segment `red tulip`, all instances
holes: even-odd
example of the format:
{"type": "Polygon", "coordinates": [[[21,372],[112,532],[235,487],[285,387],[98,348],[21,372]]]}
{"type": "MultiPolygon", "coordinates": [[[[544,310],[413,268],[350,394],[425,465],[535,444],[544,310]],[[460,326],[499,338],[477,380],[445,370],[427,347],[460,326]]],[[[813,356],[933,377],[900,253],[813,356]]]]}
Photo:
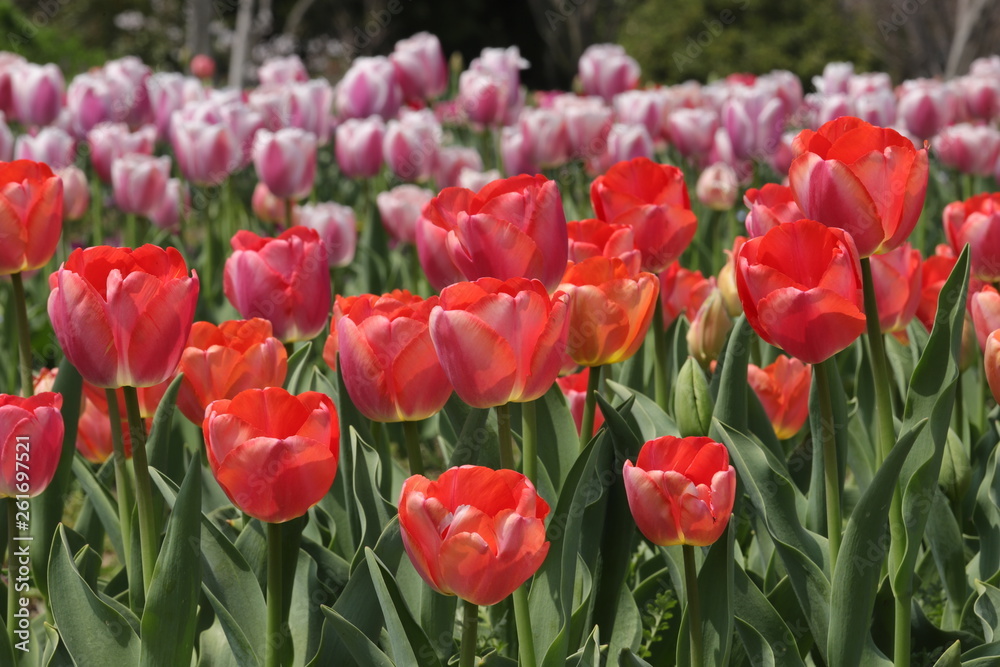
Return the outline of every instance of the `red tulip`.
{"type": "MultiPolygon", "coordinates": [[[[103,390],[99,390],[84,382],[84,393],[81,397],[80,411],[77,425],[76,448],[84,458],[93,463],[103,463],[113,454],[113,448],[110,422],[107,410],[107,401],[103,390]],[[88,387],[101,394],[102,402],[99,406],[89,399],[88,387]]],[[[36,375],[34,381],[34,393],[38,394],[51,391],[58,374],[58,368],[53,369],[43,368],[36,375]]],[[[131,458],[131,444],[127,420],[123,412],[122,429],[126,457],[131,458]]]]}
{"type": "Polygon", "coordinates": [[[327,494],[335,478],[339,457],[339,422],[332,399],[323,394],[308,391],[296,396],[279,387],[243,390],[233,398],[214,401],[207,407],[203,428],[210,467],[217,481],[235,506],[250,516],[269,523],[281,523],[303,515],[327,494]]]}
{"type": "Polygon", "coordinates": [[[518,277],[539,279],[549,290],[557,285],[566,267],[567,251],[567,227],[557,183],[542,176],[523,175],[491,182],[477,193],[459,188],[446,188],[426,206],[417,224],[417,247],[421,263],[432,285],[439,290],[461,279],[473,280],[483,277],[492,277],[501,280],[518,277]]]}
{"type": "Polygon", "coordinates": [[[659,285],[657,277],[649,273],[632,274],[619,258],[595,257],[569,267],[558,290],[568,293],[570,305],[568,351],[574,362],[584,366],[598,366],[622,361],[634,355],[643,342],[654,314],[659,285]]]}
{"type": "Polygon", "coordinates": [[[876,127],[854,117],[841,117],[824,125],[817,131],[805,130],[795,139],[794,148],[797,155],[789,170],[789,182],[797,203],[807,218],[850,232],[862,258],[899,247],[909,236],[917,221],[924,203],[928,177],[927,149],[917,150],[909,140],[893,130],[876,127]]]}
{"type": "Polygon", "coordinates": [[[277,238],[262,238],[247,230],[241,230],[230,240],[234,251],[226,261],[224,271],[224,292],[228,300],[244,318],[262,317],[271,321],[275,336],[283,342],[307,340],[316,336],[326,324],[331,304],[331,288],[328,271],[327,252],[316,231],[300,226],[289,228],[277,238]]]}
{"type": "Polygon", "coordinates": [[[66,356],[86,380],[98,387],[146,387],[161,383],[174,374],[191,327],[199,290],[199,281],[196,272],[190,276],[183,258],[176,249],[145,245],[136,249],[99,246],[73,250],[66,262],[48,278],[51,290],[48,302],[48,312],[57,338],[66,356]]]}
{"type": "Polygon", "coordinates": [[[405,293],[406,303],[398,301],[394,295],[362,295],[347,306],[347,300],[337,300],[346,309],[336,323],[340,360],[344,383],[353,403],[364,416],[380,422],[415,421],[427,418],[441,410],[451,394],[452,389],[435,351],[428,324],[431,311],[438,302],[437,296],[426,300],[405,293]]]}
{"type": "Polygon", "coordinates": [[[852,238],[842,230],[806,219],[780,225],[763,236],[752,239],[743,246],[737,263],[737,288],[748,322],[765,341],[808,363],[819,363],[847,347],[865,330],[860,263],[852,238]]]}
{"type": "Polygon", "coordinates": [[[214,75],[216,66],[213,58],[207,54],[199,53],[192,58],[189,64],[189,67],[192,75],[200,79],[211,79],[214,75]]]}
{"type": "Polygon", "coordinates": [[[28,496],[33,497],[44,491],[49,484],[58,466],[63,444],[64,424],[60,410],[62,406],[62,396],[56,393],[45,392],[26,398],[4,394],[0,394],[0,497],[28,496]]]}
{"type": "Polygon", "coordinates": [[[663,308],[664,328],[668,327],[684,312],[689,323],[693,321],[702,304],[716,286],[716,281],[714,277],[705,278],[700,271],[692,271],[681,267],[678,262],[673,262],[666,271],[659,274],[660,286],[660,297],[663,308]]]}
{"type": "Polygon", "coordinates": [[[763,236],[770,229],[782,223],[795,221],[805,217],[794,200],[794,195],[789,187],[770,183],[764,185],[761,189],[751,188],[744,194],[744,204],[749,208],[745,223],[749,237],[763,236]]]}
{"type": "MultiPolygon", "coordinates": [[[[564,394],[569,405],[570,411],[576,425],[578,435],[582,428],[582,421],[591,368],[585,366],[581,371],[558,378],[556,382],[564,394]]],[[[604,417],[602,411],[598,410],[595,412],[592,436],[596,433],[604,422],[604,417]]]]}
{"type": "Polygon", "coordinates": [[[808,417],[808,405],[812,371],[811,366],[793,358],[779,355],[773,363],[762,369],[753,364],[748,364],[748,382],[762,404],[778,439],[789,439],[800,430],[808,417]]]}
{"type": "Polygon", "coordinates": [[[1000,282],[1000,192],[978,194],[965,201],[952,202],[945,207],[943,215],[944,226],[948,240],[956,254],[961,252],[966,244],[970,245],[971,272],[974,277],[987,282],[1000,282]]]}
{"type": "MultiPolygon", "coordinates": [[[[954,268],[958,258],[949,246],[944,244],[939,244],[935,250],[935,254],[928,257],[923,263],[921,269],[921,276],[922,291],[916,315],[928,331],[932,330],[937,308],[938,299],[941,289],[954,268]]],[[[983,288],[983,282],[971,276],[969,288],[970,310],[972,296],[983,288]]]]}
{"type": "Polygon", "coordinates": [[[984,362],[985,372],[990,389],[995,401],[1000,402],[1000,330],[995,330],[989,336],[985,347],[984,362]]]}
{"type": "Polygon", "coordinates": [[[453,595],[478,605],[493,605],[503,600],[534,574],[545,560],[550,544],[545,539],[545,519],[550,509],[526,477],[512,470],[497,470],[476,466],[463,466],[447,470],[434,482],[420,475],[412,476],[404,482],[399,500],[399,520],[404,546],[415,569],[431,588],[442,594],[453,595]]]}
{"type": "Polygon", "coordinates": [[[625,263],[631,273],[639,273],[641,264],[641,254],[635,247],[633,228],[628,226],[612,224],[596,219],[567,222],[569,241],[569,262],[580,263],[592,257],[602,256],[610,258],[617,257],[625,263]]]}
{"type": "Polygon", "coordinates": [[[920,303],[922,292],[921,256],[919,251],[905,243],[892,251],[871,257],[871,267],[879,314],[881,330],[885,333],[903,332],[915,315],[920,303]]]}
{"type": "Polygon", "coordinates": [[[207,404],[220,399],[230,399],[246,389],[283,385],[287,371],[287,353],[280,341],[272,335],[272,327],[269,321],[258,318],[228,321],[217,326],[209,322],[195,322],[181,358],[178,370],[184,374],[176,405],[191,422],[199,424],[203,421],[207,404]]]}
{"type": "Polygon", "coordinates": [[[569,295],[558,293],[551,298],[540,281],[517,278],[501,281],[494,278],[482,278],[473,283],[465,282],[453,285],[442,291],[439,305],[434,308],[429,319],[431,337],[445,373],[460,398],[472,407],[485,408],[513,402],[526,402],[540,397],[551,387],[564,363],[569,317],[569,295]]]}
{"type": "Polygon", "coordinates": [[[619,162],[593,181],[591,188],[591,200],[597,217],[608,222],[633,226],[637,246],[643,257],[642,270],[657,273],[665,269],[687,248],[695,233],[697,225],[696,217],[690,209],[690,201],[682,173],[677,167],[657,164],[645,158],[636,158],[626,162],[619,162]]]}
{"type": "Polygon", "coordinates": [[[725,446],[706,437],[682,437],[664,436],[644,443],[634,466],[628,459],[623,468],[624,483],[630,508],[639,530],[653,543],[662,546],[678,545],[707,546],[719,539],[728,524],[735,499],[736,476],[725,446]]]}
{"type": "Polygon", "coordinates": [[[46,164],[21,160],[8,163],[0,163],[0,276],[41,268],[51,259],[58,244],[63,222],[63,183],[46,164]]]}

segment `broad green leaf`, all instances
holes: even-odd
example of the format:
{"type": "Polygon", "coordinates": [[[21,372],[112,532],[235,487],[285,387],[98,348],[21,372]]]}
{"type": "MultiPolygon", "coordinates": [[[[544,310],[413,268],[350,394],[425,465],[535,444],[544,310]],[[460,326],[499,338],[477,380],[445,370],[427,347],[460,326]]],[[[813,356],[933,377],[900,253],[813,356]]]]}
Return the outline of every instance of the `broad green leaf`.
{"type": "Polygon", "coordinates": [[[961,641],[956,641],[943,653],[935,663],[933,667],[962,667],[961,652],[961,641]]]}
{"type": "Polygon", "coordinates": [[[601,660],[601,653],[599,635],[599,626],[594,626],[593,630],[578,652],[568,657],[566,663],[567,667],[599,667],[601,660]]]}
{"type": "Polygon", "coordinates": [[[76,453],[71,463],[73,473],[77,479],[101,521],[112,547],[118,555],[120,560],[124,560],[124,552],[121,529],[119,522],[117,504],[105,486],[98,481],[87,462],[76,453]]]}
{"type": "MultiPolygon", "coordinates": [[[[4,619],[0,617],[0,655],[3,659],[2,662],[9,665],[13,665],[17,664],[14,657],[14,648],[10,641],[4,619]]],[[[19,643],[24,640],[15,636],[15,644],[19,643]]],[[[26,643],[25,646],[31,646],[26,643]]],[[[2,616],[6,616],[4,613],[2,616]]],[[[29,634],[29,640],[31,639],[29,634]]]]}
{"type": "MultiPolygon", "coordinates": [[[[756,336],[746,318],[741,315],[736,321],[726,344],[724,356],[720,356],[719,365],[713,377],[713,387],[718,377],[718,391],[715,398],[713,418],[738,430],[746,430],[748,417],[747,404],[748,385],[747,380],[747,369],[750,347],[756,336]]],[[[717,431],[713,430],[709,435],[716,440],[720,439],[717,431]]]]}
{"type": "Polygon", "coordinates": [[[982,580],[991,580],[1000,570],[1000,508],[1000,476],[997,469],[1000,464],[1000,446],[995,446],[984,465],[984,476],[977,492],[975,510],[973,517],[980,540],[977,564],[978,578],[982,580]]]}
{"type": "Polygon", "coordinates": [[[574,421],[561,389],[555,383],[542,398],[536,401],[536,411],[538,442],[546,445],[539,448],[538,455],[556,491],[560,490],[579,452],[579,442],[574,421]]]}
{"type": "Polygon", "coordinates": [[[287,373],[285,383],[286,390],[293,394],[297,395],[308,390],[308,384],[312,369],[312,365],[309,363],[313,342],[309,341],[296,349],[287,360],[287,373]]]}
{"type": "Polygon", "coordinates": [[[49,565],[50,599],[51,609],[62,640],[77,665],[139,665],[141,646],[139,638],[125,618],[97,596],[87,585],[76,570],[63,529],[59,526],[52,548],[49,565]]]}
{"type": "Polygon", "coordinates": [[[480,465],[493,468],[499,468],[499,442],[495,411],[490,409],[471,408],[462,402],[456,395],[451,395],[443,411],[459,436],[447,466],[452,467],[463,465],[480,465]]]}
{"type": "Polygon", "coordinates": [[[261,660],[257,656],[254,647],[237,620],[233,616],[230,611],[208,588],[204,586],[203,591],[216,615],[217,620],[227,643],[226,649],[235,659],[237,664],[244,667],[256,666],[261,664],[261,660]]]}
{"type": "Polygon", "coordinates": [[[736,629],[749,655],[769,655],[773,664],[791,667],[802,666],[795,637],[779,613],[740,567],[734,567],[733,605],[736,621],[736,629]],[[766,647],[766,651],[760,647],[766,647]]]}
{"type": "Polygon", "coordinates": [[[649,663],[635,655],[635,653],[627,649],[622,649],[619,655],[618,667],[653,667],[649,663]]]}
{"type": "Polygon", "coordinates": [[[979,595],[974,605],[974,610],[981,623],[985,642],[990,643],[1000,640],[1000,590],[986,582],[977,581],[975,585],[976,591],[979,595]]]}
{"type": "Polygon", "coordinates": [[[183,379],[183,374],[179,373],[173,380],[165,391],[155,412],[147,443],[148,465],[159,470],[166,470],[168,458],[171,449],[177,449],[178,443],[172,441],[171,436],[172,431],[171,427],[178,393],[183,379]]]}
{"type": "MultiPolygon", "coordinates": [[[[383,532],[385,526],[395,514],[397,508],[382,496],[378,489],[379,469],[379,454],[361,439],[357,431],[351,428],[349,444],[352,453],[354,478],[352,486],[361,527],[359,550],[352,563],[353,571],[364,557],[364,548],[373,547],[383,532]]],[[[388,470],[381,473],[388,474],[388,470]]]]}
{"type": "Polygon", "coordinates": [[[953,513],[944,494],[939,491],[935,496],[926,528],[925,538],[930,547],[940,578],[944,585],[947,601],[944,616],[946,629],[960,629],[947,624],[948,619],[960,616],[962,608],[969,596],[969,589],[965,569],[966,564],[965,559],[964,538],[953,513]]]}
{"type": "Polygon", "coordinates": [[[608,379],[607,385],[623,403],[614,407],[620,411],[626,420],[643,442],[666,435],[677,435],[679,431],[673,420],[651,399],[645,395],[608,379]],[[628,411],[622,409],[622,405],[634,396],[634,402],[628,411]]]}
{"type": "Polygon", "coordinates": [[[374,667],[395,667],[393,662],[360,630],[331,608],[322,605],[321,610],[343,641],[345,646],[358,664],[374,667]]]}

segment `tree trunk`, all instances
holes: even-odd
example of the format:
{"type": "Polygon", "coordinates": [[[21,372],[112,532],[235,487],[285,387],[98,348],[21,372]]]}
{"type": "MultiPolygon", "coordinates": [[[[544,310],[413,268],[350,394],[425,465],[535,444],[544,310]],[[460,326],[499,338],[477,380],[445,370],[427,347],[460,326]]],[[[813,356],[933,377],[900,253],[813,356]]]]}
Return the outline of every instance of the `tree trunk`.
{"type": "Polygon", "coordinates": [[[239,89],[243,84],[252,23],[253,8],[254,0],[239,0],[239,5],[229,66],[229,86],[239,89]]]}

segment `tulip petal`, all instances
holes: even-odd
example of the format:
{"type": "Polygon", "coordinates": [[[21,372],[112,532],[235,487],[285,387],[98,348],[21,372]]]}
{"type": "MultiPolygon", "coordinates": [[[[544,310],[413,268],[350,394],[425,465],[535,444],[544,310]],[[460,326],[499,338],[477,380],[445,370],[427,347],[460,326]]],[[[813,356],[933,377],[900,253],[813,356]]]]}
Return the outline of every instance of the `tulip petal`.
{"type": "Polygon", "coordinates": [[[865,316],[855,304],[834,293],[819,289],[804,291],[787,288],[772,292],[757,304],[762,326],[769,332],[775,344],[790,354],[808,363],[820,363],[850,345],[865,329],[865,316]]]}
{"type": "Polygon", "coordinates": [[[512,346],[487,324],[473,314],[460,310],[447,311],[436,307],[431,316],[430,323],[431,337],[445,373],[460,398],[473,407],[486,408],[508,403],[517,375],[517,360],[512,346]]]}

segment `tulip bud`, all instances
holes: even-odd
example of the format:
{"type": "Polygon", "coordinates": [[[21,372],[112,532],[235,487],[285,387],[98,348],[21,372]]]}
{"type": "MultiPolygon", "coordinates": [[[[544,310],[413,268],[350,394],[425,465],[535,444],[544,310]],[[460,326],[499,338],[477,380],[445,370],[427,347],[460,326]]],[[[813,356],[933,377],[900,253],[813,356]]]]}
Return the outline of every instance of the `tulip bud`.
{"type": "Polygon", "coordinates": [[[710,393],[707,379],[703,370],[693,357],[688,357],[679,372],[674,393],[674,419],[682,437],[707,435],[710,427],[714,404],[710,393]]]}
{"type": "Polygon", "coordinates": [[[693,320],[687,334],[688,352],[697,359],[700,363],[705,364],[717,359],[733,326],[733,321],[727,311],[725,301],[720,290],[716,288],[708,296],[693,320]]]}
{"type": "Polygon", "coordinates": [[[736,173],[730,165],[723,163],[715,163],[702,172],[696,184],[696,195],[701,203],[716,211],[727,211],[733,209],[739,190],[739,185],[736,173]]]}

